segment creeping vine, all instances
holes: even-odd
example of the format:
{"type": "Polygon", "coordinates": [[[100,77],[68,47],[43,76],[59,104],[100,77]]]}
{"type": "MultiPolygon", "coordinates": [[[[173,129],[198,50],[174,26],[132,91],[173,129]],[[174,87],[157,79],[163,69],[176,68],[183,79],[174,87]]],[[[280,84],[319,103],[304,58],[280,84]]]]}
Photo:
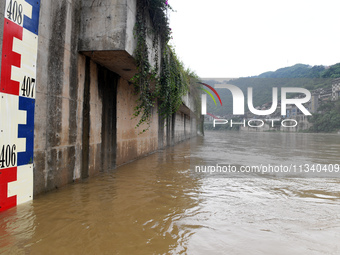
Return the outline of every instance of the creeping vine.
{"type": "Polygon", "coordinates": [[[137,46],[135,52],[135,58],[137,67],[137,71],[132,80],[135,89],[135,93],[139,95],[137,105],[135,108],[134,117],[141,116],[136,127],[146,123],[148,127],[143,130],[144,133],[149,127],[152,111],[155,105],[157,99],[159,102],[159,113],[161,117],[165,119],[169,117],[178,110],[182,103],[182,98],[188,91],[190,84],[190,77],[198,78],[193,73],[185,70],[182,63],[178,59],[174,51],[168,44],[171,37],[171,31],[167,13],[171,8],[168,4],[167,0],[137,0],[137,11],[135,29],[135,36],[137,40],[137,46]],[[152,36],[153,64],[150,63],[150,53],[147,41],[147,36],[152,36]]]}

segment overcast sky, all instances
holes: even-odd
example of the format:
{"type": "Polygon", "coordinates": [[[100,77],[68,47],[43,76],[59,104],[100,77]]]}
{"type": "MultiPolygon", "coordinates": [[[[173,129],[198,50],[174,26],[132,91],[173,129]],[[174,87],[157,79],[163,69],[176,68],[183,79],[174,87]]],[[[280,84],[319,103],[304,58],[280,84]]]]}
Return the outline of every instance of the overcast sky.
{"type": "Polygon", "coordinates": [[[255,75],[300,63],[312,65],[330,65],[340,62],[340,0],[334,0],[204,0],[169,0],[169,4],[177,11],[170,14],[170,23],[173,33],[171,44],[175,46],[176,53],[186,66],[192,69],[202,78],[243,77],[255,75]]]}

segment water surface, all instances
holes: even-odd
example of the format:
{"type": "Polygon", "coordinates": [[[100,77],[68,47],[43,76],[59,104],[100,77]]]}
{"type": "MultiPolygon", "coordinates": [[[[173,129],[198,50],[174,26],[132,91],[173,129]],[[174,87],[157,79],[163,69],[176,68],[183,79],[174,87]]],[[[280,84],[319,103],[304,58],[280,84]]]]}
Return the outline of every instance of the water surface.
{"type": "Polygon", "coordinates": [[[208,164],[218,162],[240,165],[267,163],[304,163],[339,164],[340,146],[340,135],[301,134],[289,133],[230,133],[209,133],[190,142],[186,142],[123,166],[113,171],[38,197],[33,202],[18,206],[0,214],[0,253],[7,254],[233,254],[340,254],[340,178],[280,178],[273,176],[262,178],[252,175],[241,178],[226,178],[194,173],[189,161],[195,159],[208,164]]]}

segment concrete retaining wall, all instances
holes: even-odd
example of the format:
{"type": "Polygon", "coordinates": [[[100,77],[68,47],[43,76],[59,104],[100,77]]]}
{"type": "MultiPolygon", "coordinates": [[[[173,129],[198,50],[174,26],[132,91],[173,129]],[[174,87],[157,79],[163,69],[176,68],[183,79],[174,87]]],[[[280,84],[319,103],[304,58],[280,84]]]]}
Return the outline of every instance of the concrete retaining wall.
{"type": "MultiPolygon", "coordinates": [[[[57,1],[41,0],[40,6],[39,37],[38,41],[34,125],[34,134],[33,181],[28,188],[36,195],[58,188],[74,181],[96,175],[103,171],[109,170],[160,149],[197,135],[196,121],[190,118],[189,99],[171,119],[164,121],[158,116],[157,107],[153,108],[152,119],[149,130],[139,135],[145,126],[135,129],[138,119],[132,119],[137,98],[132,85],[128,82],[135,70],[133,55],[135,44],[133,36],[133,29],[135,18],[135,0],[100,1],[86,0],[61,0],[57,1]],[[103,19],[107,22],[100,28],[94,19],[103,19]],[[102,37],[92,34],[99,33],[102,37]]],[[[18,198],[17,189],[7,190],[1,187],[11,187],[13,180],[20,189],[25,183],[24,179],[21,185],[17,180],[6,179],[0,174],[0,211],[4,201],[11,200],[13,206],[22,202],[18,198]]],[[[3,47],[3,33],[5,4],[3,0],[0,4],[0,51],[3,47]]],[[[9,120],[23,114],[19,111],[5,118],[9,120]]],[[[4,143],[4,136],[0,136],[0,148],[4,143]]],[[[32,0],[24,0],[27,5],[32,0]]],[[[30,195],[28,200],[33,199],[30,195]]]]}

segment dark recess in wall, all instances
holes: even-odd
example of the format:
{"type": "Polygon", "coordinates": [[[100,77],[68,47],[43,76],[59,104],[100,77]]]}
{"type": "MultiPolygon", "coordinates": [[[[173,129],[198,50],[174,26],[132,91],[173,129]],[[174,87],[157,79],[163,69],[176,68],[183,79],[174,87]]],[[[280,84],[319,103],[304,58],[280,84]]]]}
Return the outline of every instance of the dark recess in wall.
{"type": "Polygon", "coordinates": [[[102,111],[102,129],[101,136],[102,134],[101,158],[102,166],[101,170],[104,171],[116,168],[117,135],[117,88],[119,77],[118,75],[105,68],[98,65],[98,84],[100,93],[102,97],[102,102],[103,106],[102,111]]]}

